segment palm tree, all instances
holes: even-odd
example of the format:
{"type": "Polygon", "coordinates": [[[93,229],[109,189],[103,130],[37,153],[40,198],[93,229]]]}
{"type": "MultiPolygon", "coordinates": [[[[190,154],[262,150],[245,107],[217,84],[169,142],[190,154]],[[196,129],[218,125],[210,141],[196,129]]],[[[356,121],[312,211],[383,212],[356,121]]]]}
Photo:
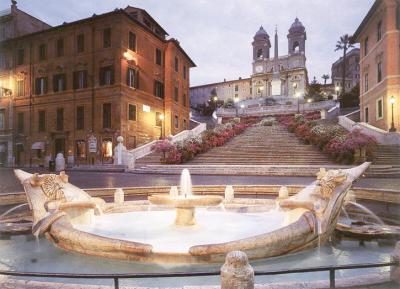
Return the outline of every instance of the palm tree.
{"type": "Polygon", "coordinates": [[[322,77],[323,80],[324,78],[324,85],[326,85],[327,80],[331,77],[327,74],[323,74],[322,77]]]}
{"type": "Polygon", "coordinates": [[[349,36],[348,34],[344,34],[346,35],[341,36],[336,45],[335,51],[342,50],[343,50],[342,72],[342,88],[341,95],[343,95],[345,91],[345,87],[346,69],[346,58],[347,50],[350,48],[354,47],[353,43],[352,42],[352,36],[349,36]]]}

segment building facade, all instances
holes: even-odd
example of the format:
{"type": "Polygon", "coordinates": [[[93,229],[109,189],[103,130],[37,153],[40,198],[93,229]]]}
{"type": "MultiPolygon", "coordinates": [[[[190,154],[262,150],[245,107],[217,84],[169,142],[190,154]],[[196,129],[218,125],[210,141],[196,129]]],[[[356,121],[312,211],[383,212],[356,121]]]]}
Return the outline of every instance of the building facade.
{"type": "Polygon", "coordinates": [[[127,150],[156,139],[177,133],[189,127],[189,96],[190,68],[195,65],[176,39],[167,39],[167,32],[144,10],[128,6],[124,9],[117,9],[111,12],[84,19],[4,41],[0,52],[5,55],[7,66],[0,68],[7,74],[7,88],[13,92],[14,128],[14,153],[16,165],[45,165],[59,153],[63,153],[70,163],[78,164],[105,164],[113,162],[114,147],[118,136],[123,136],[127,150]]]}
{"type": "Polygon", "coordinates": [[[203,85],[192,87],[190,89],[191,107],[195,108],[208,103],[206,102],[212,101],[212,96],[217,96],[217,99],[224,102],[230,99],[246,100],[252,98],[252,85],[251,78],[246,78],[244,79],[240,78],[236,80],[227,81],[225,80],[222,82],[203,85]]]}
{"type": "Polygon", "coordinates": [[[354,34],[354,38],[356,42],[360,43],[361,52],[360,61],[360,99],[361,121],[368,123],[384,130],[389,130],[392,126],[392,117],[394,121],[394,127],[398,128],[400,124],[400,46],[400,1],[396,0],[376,0],[372,7],[354,34]],[[393,106],[393,115],[392,112],[392,104],[393,106]]]}
{"type": "MultiPolygon", "coordinates": [[[[13,126],[14,122],[13,105],[13,97],[10,80],[11,76],[11,69],[2,69],[5,68],[11,68],[9,62],[3,53],[0,53],[0,166],[12,166],[14,162],[14,147],[13,126]]],[[[0,11],[0,44],[6,40],[50,28],[50,26],[44,22],[18,9],[16,1],[12,1],[12,4],[10,8],[2,11],[0,11]]]]}
{"type": "Polygon", "coordinates": [[[192,108],[205,103],[210,99],[211,92],[217,92],[218,99],[224,101],[229,99],[241,101],[243,100],[261,98],[272,98],[278,101],[286,102],[298,97],[303,98],[307,87],[308,79],[306,65],[305,47],[307,38],[305,28],[297,17],[290,28],[287,36],[288,42],[288,55],[283,56],[279,56],[278,50],[278,32],[275,33],[274,54],[270,54],[271,44],[270,38],[262,25],[253,38],[252,47],[253,62],[252,63],[252,75],[248,78],[198,86],[190,88],[192,108]]]}
{"type": "MultiPolygon", "coordinates": [[[[345,75],[345,92],[349,92],[359,83],[360,79],[360,48],[355,48],[348,52],[346,56],[345,75]]],[[[339,91],[343,90],[342,86],[343,72],[343,57],[340,57],[336,62],[332,64],[331,70],[331,74],[332,82],[339,91]]]]}

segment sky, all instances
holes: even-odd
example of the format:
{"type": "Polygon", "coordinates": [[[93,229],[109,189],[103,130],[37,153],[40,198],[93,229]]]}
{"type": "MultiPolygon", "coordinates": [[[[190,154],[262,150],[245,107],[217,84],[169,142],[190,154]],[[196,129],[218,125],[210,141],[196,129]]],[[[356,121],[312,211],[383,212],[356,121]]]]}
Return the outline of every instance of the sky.
{"type": "MultiPolygon", "coordinates": [[[[342,34],[353,34],[375,0],[56,0],[18,0],[18,8],[54,26],[88,17],[94,13],[99,14],[119,8],[124,8],[128,5],[143,8],[168,32],[170,36],[179,40],[181,45],[198,67],[191,69],[191,86],[236,79],[240,77],[249,77],[251,73],[252,53],[252,43],[254,35],[262,24],[270,36],[273,45],[275,26],[278,26],[279,44],[279,55],[288,55],[287,32],[297,16],[306,28],[307,36],[306,48],[307,64],[310,82],[315,76],[318,81],[322,82],[321,75],[330,73],[331,64],[341,56],[341,52],[334,52],[336,42],[342,34]]],[[[0,4],[0,10],[8,8],[11,1],[2,0],[0,4]]]]}

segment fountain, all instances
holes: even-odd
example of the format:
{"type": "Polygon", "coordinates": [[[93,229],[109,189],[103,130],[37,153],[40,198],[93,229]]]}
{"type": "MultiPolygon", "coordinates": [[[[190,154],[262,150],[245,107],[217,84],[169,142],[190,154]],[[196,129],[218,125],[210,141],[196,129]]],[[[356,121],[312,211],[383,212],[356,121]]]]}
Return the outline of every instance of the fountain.
{"type": "Polygon", "coordinates": [[[233,251],[244,251],[250,259],[262,259],[292,253],[319,246],[327,242],[335,229],[345,197],[353,182],[362,175],[370,163],[365,163],[357,167],[345,170],[320,171],[317,180],[293,196],[289,196],[286,188],[282,188],[277,209],[274,200],[240,199],[236,198],[231,202],[224,202],[225,210],[213,210],[208,208],[222,203],[224,197],[209,195],[193,195],[189,171],[183,170],[179,189],[172,187],[169,194],[157,194],[149,196],[148,201],[123,201],[122,192],[118,192],[114,203],[107,203],[100,199],[91,197],[84,191],[69,183],[68,178],[62,171],[59,175],[32,175],[20,170],[14,171],[24,187],[33,216],[33,234],[43,235],[58,248],[83,254],[109,258],[155,263],[222,263],[227,253],[233,251]],[[151,205],[153,210],[147,210],[151,205]]]}
{"type": "Polygon", "coordinates": [[[219,196],[194,196],[192,193],[192,186],[190,172],[186,169],[184,169],[181,176],[180,183],[180,193],[178,196],[170,195],[164,194],[166,195],[152,195],[147,198],[151,204],[171,206],[175,208],[176,212],[175,225],[180,226],[192,226],[196,224],[195,215],[195,208],[202,206],[218,206],[223,200],[223,198],[219,196]]]}

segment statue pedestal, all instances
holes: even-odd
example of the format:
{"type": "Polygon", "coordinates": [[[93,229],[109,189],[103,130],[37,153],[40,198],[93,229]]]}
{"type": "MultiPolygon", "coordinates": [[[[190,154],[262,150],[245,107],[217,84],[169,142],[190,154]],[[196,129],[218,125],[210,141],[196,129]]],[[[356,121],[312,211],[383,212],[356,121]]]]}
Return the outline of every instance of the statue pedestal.
{"type": "Polygon", "coordinates": [[[176,214],[175,225],[180,226],[191,226],[196,224],[195,215],[195,208],[193,207],[186,207],[182,208],[178,207],[176,209],[176,214]]]}

